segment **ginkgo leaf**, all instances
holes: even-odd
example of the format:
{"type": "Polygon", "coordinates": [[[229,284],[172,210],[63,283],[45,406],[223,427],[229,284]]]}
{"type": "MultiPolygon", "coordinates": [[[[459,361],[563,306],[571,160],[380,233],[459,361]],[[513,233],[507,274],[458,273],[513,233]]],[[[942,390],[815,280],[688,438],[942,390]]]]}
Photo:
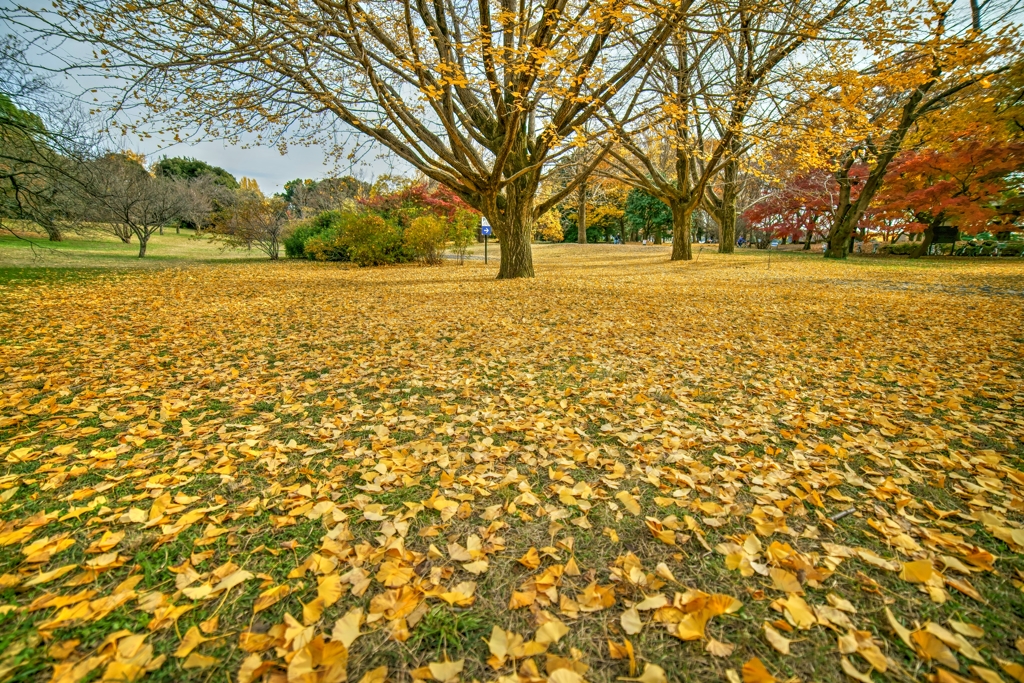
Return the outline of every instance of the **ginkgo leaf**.
{"type": "Polygon", "coordinates": [[[857,609],[849,601],[839,596],[832,593],[829,593],[826,597],[831,605],[837,609],[850,614],[857,614],[857,609]]]}
{"type": "Polygon", "coordinates": [[[569,632],[569,628],[558,619],[551,619],[540,626],[536,631],[534,640],[541,645],[549,645],[557,642],[565,635],[569,632]]]}
{"type": "Polygon", "coordinates": [[[318,584],[317,591],[318,597],[322,600],[325,607],[329,607],[335,604],[340,598],[342,594],[342,584],[340,578],[337,574],[329,574],[321,579],[318,584]]]}
{"type": "Polygon", "coordinates": [[[624,612],[620,616],[620,622],[623,629],[628,635],[634,635],[640,633],[643,628],[643,623],[635,605],[624,612]]]}
{"type": "Polygon", "coordinates": [[[970,668],[970,672],[984,683],[1004,683],[1002,677],[995,671],[991,669],[977,665],[972,665],[970,668]]]}
{"type": "Polygon", "coordinates": [[[934,569],[930,561],[924,560],[914,562],[904,563],[900,573],[900,578],[911,583],[925,583],[929,581],[934,573],[934,569]]]}
{"type": "Polygon", "coordinates": [[[246,657],[241,666],[237,675],[237,679],[238,683],[253,683],[259,674],[264,665],[262,658],[257,653],[252,653],[246,657]]]}
{"type": "Polygon", "coordinates": [[[258,595],[253,608],[255,614],[274,605],[290,593],[290,588],[286,583],[266,589],[258,595]]]}
{"type": "Polygon", "coordinates": [[[205,669],[215,665],[219,662],[218,658],[200,654],[196,652],[191,652],[181,666],[185,669],[205,669]]]}
{"type": "Polygon", "coordinates": [[[466,571],[472,574],[479,575],[484,573],[489,569],[489,564],[486,559],[483,559],[462,565],[462,568],[466,571]]]}
{"type": "Polygon", "coordinates": [[[525,566],[529,569],[535,569],[540,566],[541,560],[538,552],[536,548],[531,546],[527,552],[523,556],[518,559],[519,563],[525,566]]]}
{"type": "Polygon", "coordinates": [[[62,566],[52,570],[35,575],[25,581],[22,585],[28,587],[42,585],[63,576],[77,568],[77,565],[72,564],[62,566]]]}
{"type": "Polygon", "coordinates": [[[319,597],[303,605],[303,622],[307,625],[313,624],[319,621],[325,607],[323,599],[319,597]]]}
{"type": "Polygon", "coordinates": [[[332,632],[332,640],[337,640],[344,644],[345,648],[350,648],[353,642],[361,635],[360,630],[362,624],[364,620],[364,616],[362,608],[355,608],[349,611],[335,622],[332,632]]]}
{"type": "Polygon", "coordinates": [[[668,566],[663,562],[659,562],[655,569],[655,573],[660,577],[668,581],[675,583],[677,582],[673,574],[668,566]]]}
{"type": "Polygon", "coordinates": [[[585,682],[581,674],[569,668],[558,668],[551,672],[547,678],[548,683],[585,683],[585,682]]]}
{"type": "Polygon", "coordinates": [[[661,594],[657,594],[646,598],[642,601],[636,604],[635,608],[640,611],[645,611],[658,609],[669,604],[669,601],[667,597],[661,594]]]}
{"type": "Polygon", "coordinates": [[[721,642],[713,638],[709,638],[704,650],[715,657],[730,657],[736,647],[734,644],[721,642]]]}
{"type": "Polygon", "coordinates": [[[779,602],[784,606],[786,618],[796,627],[800,629],[810,629],[817,621],[812,611],[805,601],[798,595],[791,593],[788,598],[779,602]]]}
{"type": "Polygon", "coordinates": [[[917,648],[914,642],[911,638],[911,632],[902,625],[895,617],[889,608],[885,607],[885,612],[888,622],[894,631],[907,646],[913,650],[917,648]]]}
{"type": "Polygon", "coordinates": [[[451,661],[432,662],[427,665],[434,680],[443,682],[457,679],[463,670],[464,660],[451,661]]]}
{"type": "Polygon", "coordinates": [[[776,683],[777,679],[772,675],[768,671],[759,658],[752,658],[743,665],[741,673],[742,673],[742,683],[776,683]]]}
{"type": "Polygon", "coordinates": [[[208,634],[214,633],[217,629],[219,624],[219,615],[215,615],[199,624],[199,627],[202,632],[208,634]]]}
{"type": "Polygon", "coordinates": [[[862,672],[855,667],[844,655],[840,660],[841,667],[844,673],[845,673],[852,678],[863,683],[874,683],[870,675],[870,671],[867,673],[862,672]]]}
{"type": "Polygon", "coordinates": [[[633,681],[639,683],[667,683],[667,677],[665,671],[660,667],[650,663],[646,663],[643,672],[640,676],[635,678],[619,677],[615,680],[624,681],[633,681]]]}
{"type": "Polygon", "coordinates": [[[103,534],[99,539],[89,546],[86,550],[87,553],[104,553],[108,552],[113,548],[118,545],[125,535],[124,531],[114,533],[107,530],[103,534]]]}
{"type": "Polygon", "coordinates": [[[726,614],[732,614],[742,609],[743,605],[741,601],[731,596],[723,594],[716,594],[707,599],[706,608],[712,616],[716,616],[726,614]]]}
{"type": "Polygon", "coordinates": [[[235,587],[246,581],[250,580],[255,577],[251,572],[241,569],[231,573],[214,586],[213,593],[219,593],[235,587]]]}
{"type": "Polygon", "coordinates": [[[382,666],[373,669],[366,672],[359,681],[359,683],[384,683],[387,679],[389,668],[386,666],[382,666]]]}
{"type": "Polygon", "coordinates": [[[629,640],[627,639],[621,645],[614,641],[608,640],[609,653],[609,657],[614,660],[627,659],[632,656],[632,648],[629,640]]]}
{"type": "Polygon", "coordinates": [[[697,612],[686,614],[676,626],[674,633],[680,639],[686,641],[703,639],[705,636],[705,629],[707,622],[711,617],[711,613],[705,610],[702,610],[697,612]]]}
{"type": "Polygon", "coordinates": [[[774,566],[770,571],[770,575],[776,589],[788,593],[803,594],[804,592],[795,574],[786,570],[774,566]]]}
{"type": "Polygon", "coordinates": [[[959,663],[954,653],[935,635],[925,630],[918,630],[910,634],[910,638],[916,647],[918,655],[928,660],[934,660],[953,670],[959,670],[959,663]]]}
{"type": "Polygon", "coordinates": [[[641,515],[641,508],[636,498],[626,491],[621,491],[614,496],[632,515],[641,515]]]}
{"type": "Polygon", "coordinates": [[[199,629],[195,626],[191,626],[183,638],[177,650],[175,651],[174,656],[178,658],[183,658],[189,655],[196,647],[209,640],[201,635],[199,629]]]}
{"type": "Polygon", "coordinates": [[[790,645],[792,641],[783,636],[768,623],[763,623],[763,629],[767,640],[779,653],[786,655],[790,654],[790,645]]]}
{"type": "Polygon", "coordinates": [[[996,658],[996,661],[1004,672],[1020,683],[1024,683],[1024,666],[1018,663],[996,658]]]}
{"type": "Polygon", "coordinates": [[[500,627],[494,624],[488,643],[488,647],[493,659],[489,660],[492,667],[496,669],[501,667],[509,655],[509,634],[500,627]]]}

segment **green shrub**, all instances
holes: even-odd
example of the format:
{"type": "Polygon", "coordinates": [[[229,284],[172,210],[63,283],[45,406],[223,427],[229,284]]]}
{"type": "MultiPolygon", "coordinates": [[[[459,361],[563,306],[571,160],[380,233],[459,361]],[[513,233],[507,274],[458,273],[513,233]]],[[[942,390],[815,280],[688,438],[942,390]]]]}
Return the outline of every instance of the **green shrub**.
{"type": "Polygon", "coordinates": [[[445,220],[439,216],[427,214],[413,218],[404,233],[403,240],[405,244],[419,260],[430,265],[436,265],[441,263],[448,236],[448,226],[445,220]]]}
{"type": "Polygon", "coordinates": [[[320,261],[351,261],[349,249],[340,226],[336,226],[318,234],[307,240],[304,246],[304,251],[308,258],[320,261]]]}
{"type": "Polygon", "coordinates": [[[408,261],[412,255],[403,243],[402,231],[379,216],[368,213],[330,211],[321,214],[308,225],[309,231],[300,236],[305,238],[302,244],[302,256],[320,261],[352,261],[361,266],[384,265],[408,261]]]}
{"type": "Polygon", "coordinates": [[[1006,243],[1006,246],[1000,250],[1000,256],[1019,257],[1023,251],[1024,253],[1024,241],[1011,241],[1006,243]]]}
{"type": "MultiPolygon", "coordinates": [[[[308,222],[300,225],[284,240],[285,252],[288,258],[314,258],[313,254],[307,253],[306,245],[311,239],[321,235],[335,227],[344,215],[338,211],[326,211],[319,214],[308,222]]],[[[324,260],[348,260],[346,259],[320,259],[324,260]]]]}
{"type": "Polygon", "coordinates": [[[457,209],[448,231],[448,237],[452,251],[457,255],[460,263],[462,263],[470,245],[475,242],[479,223],[479,215],[465,209],[457,209]]]}
{"type": "Polygon", "coordinates": [[[402,231],[379,216],[371,214],[351,214],[343,227],[342,243],[347,246],[351,261],[361,266],[370,266],[385,265],[410,261],[412,255],[404,245],[402,231]]]}

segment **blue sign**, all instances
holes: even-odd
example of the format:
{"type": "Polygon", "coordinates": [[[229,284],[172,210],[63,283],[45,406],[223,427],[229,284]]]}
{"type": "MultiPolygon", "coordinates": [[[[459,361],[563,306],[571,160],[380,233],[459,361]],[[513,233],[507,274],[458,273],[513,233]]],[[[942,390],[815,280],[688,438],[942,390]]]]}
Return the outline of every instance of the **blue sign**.
{"type": "Polygon", "coordinates": [[[493,234],[492,231],[491,226],[487,224],[483,224],[481,227],[481,234],[485,236],[489,236],[493,234]]]}

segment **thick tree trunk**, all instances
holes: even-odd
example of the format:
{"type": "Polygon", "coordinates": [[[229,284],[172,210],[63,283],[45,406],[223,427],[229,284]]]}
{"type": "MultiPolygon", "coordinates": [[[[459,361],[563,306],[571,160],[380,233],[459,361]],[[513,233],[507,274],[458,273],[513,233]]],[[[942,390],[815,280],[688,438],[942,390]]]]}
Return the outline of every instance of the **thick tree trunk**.
{"type": "Polygon", "coordinates": [[[578,244],[587,244],[587,235],[586,231],[587,227],[586,202],[586,182],[581,182],[578,188],[578,218],[577,222],[578,226],[578,244]]]}
{"type": "Polygon", "coordinates": [[[853,219],[855,215],[858,221],[861,213],[851,207],[844,216],[833,226],[830,232],[824,256],[827,258],[840,259],[845,259],[849,252],[849,247],[852,240],[854,228],[856,224],[853,219]]]}
{"type": "Polygon", "coordinates": [[[144,238],[140,237],[139,240],[139,257],[140,259],[145,257],[148,241],[148,236],[144,238]]]}
{"type": "Polygon", "coordinates": [[[517,188],[507,187],[503,210],[499,211],[494,202],[494,215],[489,217],[500,241],[500,264],[497,279],[508,279],[534,277],[531,243],[533,224],[532,216],[533,206],[533,194],[528,192],[516,192],[517,188]]]}
{"type": "Polygon", "coordinates": [[[42,225],[42,226],[47,234],[49,242],[61,242],[64,240],[64,236],[59,226],[55,224],[50,223],[42,225]]]}
{"type": "Polygon", "coordinates": [[[856,201],[850,201],[850,182],[849,173],[853,165],[852,157],[844,166],[843,174],[836,179],[840,182],[840,210],[829,234],[828,247],[825,253],[826,258],[845,259],[849,251],[853,233],[881,185],[888,166],[900,150],[907,133],[919,114],[916,109],[917,105],[934,82],[918,89],[904,107],[900,123],[886,140],[868,176],[865,180],[856,201]],[[845,192],[845,202],[842,196],[845,192]]]}
{"type": "Polygon", "coordinates": [[[806,231],[806,235],[803,248],[804,251],[810,251],[811,247],[811,243],[813,234],[813,228],[808,228],[806,231]]]}
{"type": "Polygon", "coordinates": [[[654,229],[654,244],[659,245],[663,244],[663,238],[660,229],[654,229]]]}
{"type": "Polygon", "coordinates": [[[676,261],[681,260],[685,261],[692,260],[691,235],[692,209],[688,210],[686,206],[680,202],[672,202],[670,205],[673,217],[673,246],[671,260],[676,261]]]}
{"type": "Polygon", "coordinates": [[[518,226],[514,223],[505,228],[500,235],[500,241],[501,253],[498,279],[508,279],[534,277],[534,272],[532,260],[531,239],[530,240],[532,226],[528,220],[519,220],[518,226]]]}
{"type": "Polygon", "coordinates": [[[935,227],[937,227],[937,221],[931,221],[928,225],[921,236],[921,242],[915,251],[911,254],[911,258],[916,259],[924,255],[926,255],[933,241],[935,232],[935,227]]]}
{"type": "Polygon", "coordinates": [[[738,163],[734,161],[728,161],[723,171],[723,181],[722,204],[717,216],[720,232],[718,253],[734,253],[736,240],[736,179],[738,171],[738,163]]]}

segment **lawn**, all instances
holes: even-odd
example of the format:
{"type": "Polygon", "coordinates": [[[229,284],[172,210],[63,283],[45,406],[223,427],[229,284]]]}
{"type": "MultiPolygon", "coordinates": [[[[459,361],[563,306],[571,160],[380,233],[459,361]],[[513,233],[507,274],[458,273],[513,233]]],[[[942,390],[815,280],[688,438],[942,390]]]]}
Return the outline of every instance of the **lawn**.
{"type": "Polygon", "coordinates": [[[180,254],[159,268],[89,269],[81,265],[129,259],[90,256],[69,269],[19,268],[0,285],[0,680],[292,681],[617,681],[803,681],[1024,680],[1024,264],[1018,261],[854,259],[841,264],[799,254],[702,254],[695,263],[668,263],[668,247],[544,245],[535,248],[536,280],[496,281],[497,262],[367,269],[305,262],[193,263],[201,257],[180,254]]]}
{"type": "Polygon", "coordinates": [[[151,237],[145,258],[138,259],[138,242],[134,239],[127,245],[112,235],[98,230],[85,230],[80,233],[69,233],[63,242],[49,242],[45,235],[25,231],[14,235],[7,232],[0,233],[0,268],[119,268],[162,267],[198,262],[244,261],[265,258],[261,252],[228,248],[223,241],[214,240],[204,236],[197,238],[192,231],[177,233],[169,227],[163,235],[157,234],[151,237]]]}

